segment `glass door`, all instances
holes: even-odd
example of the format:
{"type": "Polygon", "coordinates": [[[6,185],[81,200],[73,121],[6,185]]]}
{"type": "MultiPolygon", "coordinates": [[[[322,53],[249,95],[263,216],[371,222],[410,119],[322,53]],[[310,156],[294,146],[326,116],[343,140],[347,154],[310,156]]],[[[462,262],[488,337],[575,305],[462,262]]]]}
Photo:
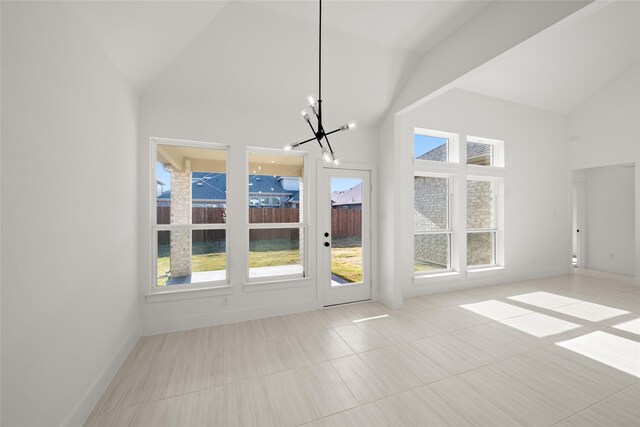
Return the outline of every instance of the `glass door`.
{"type": "Polygon", "coordinates": [[[324,168],[321,180],[322,199],[320,203],[321,215],[320,243],[323,256],[322,270],[324,301],[325,306],[368,300],[371,296],[370,259],[371,244],[370,191],[370,171],[324,168]]]}

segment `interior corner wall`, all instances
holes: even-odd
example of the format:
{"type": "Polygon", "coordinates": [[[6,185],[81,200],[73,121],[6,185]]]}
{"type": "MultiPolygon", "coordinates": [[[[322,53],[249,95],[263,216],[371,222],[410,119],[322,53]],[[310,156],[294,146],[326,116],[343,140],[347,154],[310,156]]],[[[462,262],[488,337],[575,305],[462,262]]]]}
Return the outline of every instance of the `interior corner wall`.
{"type": "Polygon", "coordinates": [[[626,70],[594,94],[568,116],[569,156],[569,168],[574,169],[581,169],[622,164],[635,163],[635,283],[640,286],[640,174],[638,170],[640,163],[640,62],[636,62],[626,70]]]}
{"type": "Polygon", "coordinates": [[[385,159],[379,162],[379,177],[378,181],[379,194],[384,196],[379,198],[378,222],[379,242],[377,257],[378,261],[379,285],[380,300],[389,307],[398,308],[402,307],[402,296],[400,283],[396,279],[397,264],[398,260],[396,254],[399,243],[399,229],[398,224],[394,219],[397,215],[398,205],[395,194],[395,185],[397,169],[394,167],[397,148],[394,143],[396,131],[398,124],[396,115],[388,115],[379,128],[378,137],[378,159],[385,159]]]}
{"type": "Polygon", "coordinates": [[[635,229],[635,220],[634,167],[618,165],[606,167],[592,168],[586,170],[585,224],[586,268],[602,271],[627,275],[634,275],[635,265],[635,234],[630,232],[635,229]]]}
{"type": "Polygon", "coordinates": [[[412,209],[404,209],[402,217],[397,220],[403,226],[401,256],[406,261],[401,268],[404,293],[407,296],[569,273],[571,246],[569,230],[571,226],[570,175],[566,165],[566,116],[458,89],[454,89],[403,115],[402,133],[403,155],[403,182],[396,190],[401,194],[401,205],[407,208],[413,205],[412,164],[413,135],[415,127],[460,134],[460,143],[465,143],[466,136],[484,137],[504,141],[505,157],[504,184],[504,235],[505,271],[499,272],[474,273],[474,278],[464,274],[454,280],[440,279],[423,284],[413,280],[412,249],[413,222],[412,209]]]}
{"type": "MultiPolygon", "coordinates": [[[[242,212],[248,201],[244,197],[247,183],[246,166],[248,147],[257,147],[282,149],[283,145],[307,136],[309,129],[296,112],[276,108],[233,105],[213,99],[202,102],[191,99],[179,99],[167,94],[162,79],[141,98],[140,139],[139,143],[140,199],[139,227],[141,231],[140,250],[140,293],[149,293],[154,280],[151,275],[152,256],[151,252],[150,195],[151,188],[150,163],[150,138],[155,137],[217,143],[230,146],[227,165],[227,206],[241,207],[235,212],[242,212]]],[[[226,297],[227,304],[223,306],[223,297],[219,295],[160,302],[141,301],[142,334],[147,335],[310,310],[322,307],[320,272],[317,266],[319,237],[317,218],[317,162],[320,158],[317,145],[305,145],[308,154],[306,166],[310,191],[305,191],[308,214],[307,278],[299,281],[277,282],[265,285],[259,292],[245,286],[247,273],[244,261],[248,250],[247,217],[241,214],[228,215],[229,268],[232,293],[226,297]]],[[[361,125],[356,131],[337,135],[331,141],[343,164],[351,162],[376,164],[377,160],[376,131],[361,125]]]]}
{"type": "Polygon", "coordinates": [[[55,2],[6,2],[2,1],[2,82],[2,222],[2,426],[40,426],[81,425],[139,336],[137,269],[137,227],[136,148],[138,103],[137,97],[92,34],[68,4],[55,2]]]}

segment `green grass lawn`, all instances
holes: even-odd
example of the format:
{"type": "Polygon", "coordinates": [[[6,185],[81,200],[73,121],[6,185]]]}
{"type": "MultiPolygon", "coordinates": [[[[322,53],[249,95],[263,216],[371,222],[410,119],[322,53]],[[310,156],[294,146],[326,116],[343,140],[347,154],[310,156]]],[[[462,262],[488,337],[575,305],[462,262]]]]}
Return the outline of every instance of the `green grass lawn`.
{"type": "Polygon", "coordinates": [[[416,259],[414,259],[414,272],[419,272],[430,271],[446,269],[446,266],[444,266],[416,259]]]}
{"type": "MultiPolygon", "coordinates": [[[[362,249],[359,239],[333,239],[331,272],[351,283],[362,281],[362,249]]],[[[282,242],[276,241],[263,241],[258,245],[254,245],[249,252],[249,268],[285,265],[294,265],[300,263],[299,249],[290,249],[291,242],[287,241],[282,242]]],[[[192,272],[198,272],[224,270],[226,266],[226,253],[205,253],[203,254],[196,254],[192,256],[192,272]]],[[[160,252],[162,256],[158,258],[157,269],[158,273],[157,286],[164,286],[170,277],[170,261],[168,247],[160,252]]]]}

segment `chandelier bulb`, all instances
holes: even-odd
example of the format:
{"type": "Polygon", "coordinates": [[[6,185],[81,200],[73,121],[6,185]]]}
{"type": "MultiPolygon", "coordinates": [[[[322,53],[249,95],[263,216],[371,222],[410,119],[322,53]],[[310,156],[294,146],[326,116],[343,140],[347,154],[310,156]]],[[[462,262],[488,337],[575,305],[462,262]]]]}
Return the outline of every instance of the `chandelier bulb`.
{"type": "Polygon", "coordinates": [[[286,145],[282,148],[286,151],[291,151],[293,147],[291,144],[288,144],[286,145]]]}
{"type": "Polygon", "coordinates": [[[315,95],[311,94],[307,97],[307,100],[310,107],[312,107],[316,106],[316,104],[315,95]]]}
{"type": "Polygon", "coordinates": [[[328,164],[332,162],[333,160],[333,156],[325,149],[323,149],[322,155],[322,159],[325,164],[328,164]]]}
{"type": "Polygon", "coordinates": [[[310,118],[306,110],[302,110],[301,114],[303,119],[308,122],[310,121],[310,118]]]}
{"type": "Polygon", "coordinates": [[[338,158],[334,156],[333,162],[334,166],[339,166],[340,164],[340,160],[338,158]]]}

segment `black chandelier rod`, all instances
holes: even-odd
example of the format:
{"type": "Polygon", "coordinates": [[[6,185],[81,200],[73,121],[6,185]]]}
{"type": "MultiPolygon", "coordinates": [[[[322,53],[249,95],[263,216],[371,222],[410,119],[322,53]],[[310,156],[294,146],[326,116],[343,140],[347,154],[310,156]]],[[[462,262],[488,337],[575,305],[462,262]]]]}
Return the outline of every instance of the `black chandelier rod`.
{"type": "Polygon", "coordinates": [[[319,85],[318,94],[318,127],[322,129],[322,103],[321,86],[322,78],[321,80],[322,66],[322,0],[319,0],[319,49],[318,53],[319,57],[318,65],[319,63],[318,71],[319,80],[318,87],[319,85]]]}

